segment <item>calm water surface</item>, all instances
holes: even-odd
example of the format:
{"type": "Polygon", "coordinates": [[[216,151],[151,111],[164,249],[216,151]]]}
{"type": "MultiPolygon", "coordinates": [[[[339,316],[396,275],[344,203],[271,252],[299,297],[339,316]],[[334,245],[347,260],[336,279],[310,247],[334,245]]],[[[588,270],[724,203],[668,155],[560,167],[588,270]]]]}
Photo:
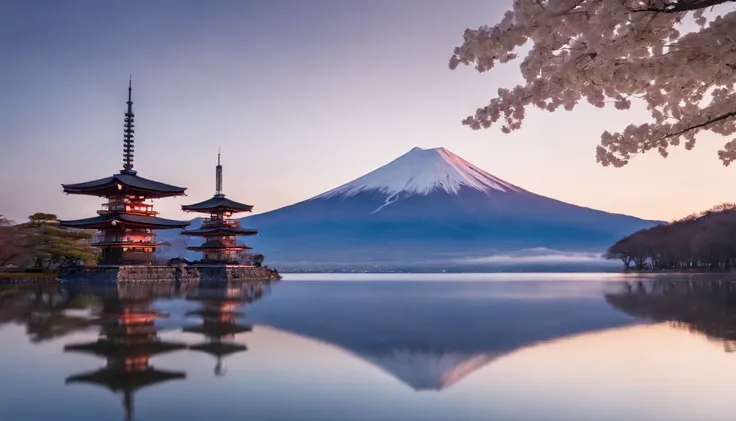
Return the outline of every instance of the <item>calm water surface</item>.
{"type": "Polygon", "coordinates": [[[733,420],[736,413],[731,387],[736,380],[736,355],[730,354],[736,339],[736,284],[713,277],[626,277],[615,275],[293,275],[275,284],[185,288],[139,284],[128,287],[52,286],[15,289],[0,286],[0,421],[201,420],[565,420],[733,420]]]}

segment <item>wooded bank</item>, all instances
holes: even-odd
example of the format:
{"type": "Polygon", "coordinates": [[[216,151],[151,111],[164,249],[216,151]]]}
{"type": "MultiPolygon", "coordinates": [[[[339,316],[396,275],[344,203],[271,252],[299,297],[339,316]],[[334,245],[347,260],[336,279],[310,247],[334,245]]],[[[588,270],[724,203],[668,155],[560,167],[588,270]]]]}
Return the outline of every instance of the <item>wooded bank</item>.
{"type": "Polygon", "coordinates": [[[736,204],[726,203],[714,207],[706,211],[688,216],[679,220],[638,231],[620,240],[609,247],[604,255],[605,258],[621,260],[625,269],[648,270],[730,270],[736,267],[736,204]]]}

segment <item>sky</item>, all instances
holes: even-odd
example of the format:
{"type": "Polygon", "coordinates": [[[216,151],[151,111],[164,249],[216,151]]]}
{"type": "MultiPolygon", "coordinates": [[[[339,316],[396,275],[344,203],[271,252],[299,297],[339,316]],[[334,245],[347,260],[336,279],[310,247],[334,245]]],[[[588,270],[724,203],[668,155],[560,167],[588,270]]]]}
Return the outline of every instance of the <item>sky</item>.
{"type": "Polygon", "coordinates": [[[30,0],[0,3],[0,87],[3,96],[0,117],[0,213],[19,221],[38,211],[54,213],[65,219],[93,216],[103,199],[63,194],[61,185],[107,177],[122,168],[122,135],[128,79],[132,73],[136,131],[135,168],[142,177],[186,187],[188,197],[158,200],[155,207],[165,216],[184,219],[180,205],[206,199],[214,193],[214,169],[218,147],[223,152],[224,192],[231,198],[255,205],[256,214],[313,197],[381,166],[415,147],[444,147],[494,175],[533,192],[583,206],[654,219],[669,220],[736,199],[730,186],[736,168],[724,168],[715,153],[726,140],[717,136],[701,136],[694,152],[676,148],[666,160],[654,153],[638,157],[623,169],[604,168],[595,163],[595,148],[604,130],[617,131],[631,123],[647,121],[648,115],[640,103],[627,112],[580,105],[573,112],[529,110],[522,130],[506,135],[494,128],[475,132],[461,125],[461,120],[490,99],[499,87],[511,87],[523,81],[516,61],[481,74],[468,67],[450,71],[447,63],[465,28],[498,22],[512,0],[282,0],[218,1],[162,0],[152,1],[30,0]]]}

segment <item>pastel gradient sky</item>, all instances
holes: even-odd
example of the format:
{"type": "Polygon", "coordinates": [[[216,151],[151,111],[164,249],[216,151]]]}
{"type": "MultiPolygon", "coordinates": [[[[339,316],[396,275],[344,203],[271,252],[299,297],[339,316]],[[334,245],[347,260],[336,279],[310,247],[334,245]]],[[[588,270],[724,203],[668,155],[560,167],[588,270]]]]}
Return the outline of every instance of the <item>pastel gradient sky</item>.
{"type": "Polygon", "coordinates": [[[735,198],[730,185],[735,170],[722,167],[715,154],[723,138],[702,136],[694,151],[675,150],[666,161],[655,154],[639,157],[624,169],[602,168],[595,163],[594,150],[603,129],[615,130],[648,117],[640,106],[630,111],[600,110],[584,105],[571,112],[529,112],[522,130],[506,136],[495,129],[473,132],[459,122],[488,100],[498,87],[514,85],[522,79],[515,62],[482,75],[469,68],[449,71],[447,63],[465,28],[498,21],[511,0],[333,0],[169,1],[26,0],[0,3],[0,87],[2,91],[0,175],[0,212],[20,221],[34,211],[53,212],[64,218],[93,216],[100,199],[63,195],[60,184],[100,179],[121,169],[123,115],[128,77],[132,72],[136,120],[136,168],[141,176],[188,187],[188,197],[156,202],[164,216],[183,218],[179,205],[208,198],[214,191],[214,167],[218,145],[223,149],[226,193],[232,198],[254,204],[258,213],[309,198],[381,166],[414,147],[443,146],[497,176],[533,192],[581,205],[649,218],[671,219],[735,198]]]}

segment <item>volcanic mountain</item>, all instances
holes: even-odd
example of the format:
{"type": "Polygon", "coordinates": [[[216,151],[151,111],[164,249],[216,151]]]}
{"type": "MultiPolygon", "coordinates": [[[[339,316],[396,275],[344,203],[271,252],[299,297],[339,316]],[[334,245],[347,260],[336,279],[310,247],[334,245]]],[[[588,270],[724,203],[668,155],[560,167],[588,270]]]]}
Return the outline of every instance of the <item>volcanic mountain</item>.
{"type": "Polygon", "coordinates": [[[599,252],[623,236],[656,223],[624,215],[614,214],[569,204],[533,193],[494,176],[443,148],[424,149],[415,148],[393,161],[352,181],[310,199],[272,211],[248,217],[242,221],[244,225],[259,228],[261,235],[253,240],[256,251],[267,256],[268,264],[284,269],[295,268],[299,269],[368,268],[434,264],[445,266],[460,259],[485,256],[517,250],[546,248],[558,250],[599,252]]]}

